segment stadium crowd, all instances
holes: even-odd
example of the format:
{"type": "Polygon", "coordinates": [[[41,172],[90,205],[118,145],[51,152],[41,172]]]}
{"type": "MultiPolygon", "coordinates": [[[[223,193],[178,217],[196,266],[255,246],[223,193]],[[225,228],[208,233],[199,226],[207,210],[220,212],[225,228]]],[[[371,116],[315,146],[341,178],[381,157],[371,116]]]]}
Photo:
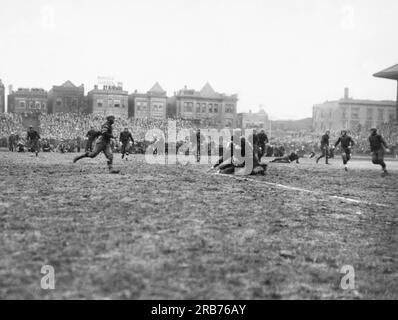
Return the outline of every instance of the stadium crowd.
{"type": "MultiPolygon", "coordinates": [[[[41,137],[42,143],[48,151],[71,152],[78,152],[86,147],[87,133],[90,129],[99,130],[101,126],[106,120],[106,116],[100,115],[88,115],[64,113],[56,114],[41,114],[38,119],[40,124],[38,131],[41,137]]],[[[291,152],[296,152],[301,155],[320,152],[320,134],[309,131],[274,131],[267,147],[266,155],[279,157],[291,152]]],[[[127,127],[132,134],[136,143],[144,148],[146,143],[145,138],[146,133],[152,129],[159,129],[167,134],[169,120],[175,120],[177,131],[184,129],[198,130],[198,125],[194,121],[179,119],[166,119],[162,120],[152,119],[116,118],[113,132],[120,133],[127,127]]],[[[0,115],[0,147],[7,147],[9,137],[14,134],[22,144],[26,136],[26,130],[24,126],[23,117],[18,114],[6,113],[0,115]]],[[[356,143],[353,151],[357,154],[366,154],[370,152],[368,143],[369,129],[360,126],[348,132],[356,143]]],[[[381,125],[379,130],[391,148],[392,154],[398,157],[398,126],[395,122],[381,125]]],[[[331,141],[336,142],[341,132],[331,132],[330,137],[331,141]]],[[[114,147],[118,150],[120,142],[116,139],[114,147]]],[[[201,123],[200,128],[208,128],[211,126],[201,123]]]]}

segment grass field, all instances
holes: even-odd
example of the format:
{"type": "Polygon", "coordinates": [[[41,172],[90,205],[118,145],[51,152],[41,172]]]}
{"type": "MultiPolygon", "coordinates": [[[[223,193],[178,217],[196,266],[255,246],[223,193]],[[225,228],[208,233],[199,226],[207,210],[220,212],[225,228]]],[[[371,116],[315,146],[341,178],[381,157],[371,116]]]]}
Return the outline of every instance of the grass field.
{"type": "Polygon", "coordinates": [[[146,164],[142,156],[135,156],[123,163],[116,154],[116,166],[122,170],[120,175],[108,175],[104,156],[72,164],[73,154],[40,154],[38,158],[25,154],[0,152],[0,298],[95,299],[330,299],[398,299],[398,237],[397,220],[398,198],[398,162],[387,162],[392,176],[380,177],[381,170],[368,160],[352,160],[348,174],[343,171],[340,159],[331,160],[332,165],[315,164],[313,160],[304,159],[301,164],[270,164],[266,176],[241,179],[207,173],[209,166],[158,166],[146,164]],[[48,291],[40,289],[41,268],[45,264],[55,268],[56,289],[48,291]],[[341,267],[351,264],[355,270],[356,291],[340,289],[341,267]]]}

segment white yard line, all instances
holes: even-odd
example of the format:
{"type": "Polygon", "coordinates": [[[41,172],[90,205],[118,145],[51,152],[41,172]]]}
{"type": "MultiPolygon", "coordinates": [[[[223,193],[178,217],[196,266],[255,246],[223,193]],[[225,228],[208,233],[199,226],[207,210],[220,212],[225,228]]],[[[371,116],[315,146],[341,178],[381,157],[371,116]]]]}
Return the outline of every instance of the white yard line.
{"type": "Polygon", "coordinates": [[[295,191],[320,195],[328,197],[332,199],[338,200],[350,203],[370,205],[373,205],[381,207],[390,207],[387,205],[360,200],[339,196],[335,196],[326,194],[322,192],[311,190],[301,188],[275,183],[253,179],[246,177],[237,176],[233,175],[222,174],[212,173],[212,175],[227,177],[242,181],[249,181],[279,189],[283,189],[291,191],[295,191]]]}

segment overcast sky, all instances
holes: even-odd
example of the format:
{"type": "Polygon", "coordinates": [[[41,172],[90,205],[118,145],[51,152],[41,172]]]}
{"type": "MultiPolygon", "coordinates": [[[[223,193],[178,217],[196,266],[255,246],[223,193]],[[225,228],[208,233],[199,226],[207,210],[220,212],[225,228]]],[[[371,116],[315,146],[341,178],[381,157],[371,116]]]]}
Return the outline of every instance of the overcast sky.
{"type": "Polygon", "coordinates": [[[396,100],[396,84],[392,81],[374,78],[372,74],[398,62],[398,0],[133,0],[46,0],[1,0],[0,15],[0,77],[6,85],[12,84],[16,87],[42,87],[48,90],[53,85],[70,80],[77,85],[84,83],[86,91],[91,90],[98,76],[111,76],[124,83],[125,90],[146,92],[157,80],[170,95],[185,85],[199,91],[208,81],[216,91],[239,95],[238,112],[257,110],[261,103],[273,119],[296,119],[311,116],[313,104],[342,97],[344,88],[349,86],[352,97],[365,99],[396,100]]]}

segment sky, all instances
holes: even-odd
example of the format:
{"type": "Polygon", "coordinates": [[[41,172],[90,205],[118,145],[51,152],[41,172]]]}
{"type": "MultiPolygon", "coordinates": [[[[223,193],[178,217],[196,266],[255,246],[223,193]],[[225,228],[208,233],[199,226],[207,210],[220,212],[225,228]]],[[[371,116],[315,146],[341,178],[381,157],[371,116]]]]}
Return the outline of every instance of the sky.
{"type": "Polygon", "coordinates": [[[199,91],[208,81],[216,91],[228,94],[239,94],[238,112],[257,111],[261,104],[273,119],[296,119],[311,117],[313,104],[341,98],[345,87],[350,87],[350,96],[361,99],[396,100],[396,82],[372,77],[374,73],[398,63],[398,1],[394,0],[153,0],[29,0],[1,0],[0,13],[0,78],[6,86],[50,88],[70,80],[76,85],[84,84],[87,92],[92,89],[99,76],[112,77],[123,83],[127,91],[147,92],[156,81],[171,95],[185,86],[199,91]]]}

